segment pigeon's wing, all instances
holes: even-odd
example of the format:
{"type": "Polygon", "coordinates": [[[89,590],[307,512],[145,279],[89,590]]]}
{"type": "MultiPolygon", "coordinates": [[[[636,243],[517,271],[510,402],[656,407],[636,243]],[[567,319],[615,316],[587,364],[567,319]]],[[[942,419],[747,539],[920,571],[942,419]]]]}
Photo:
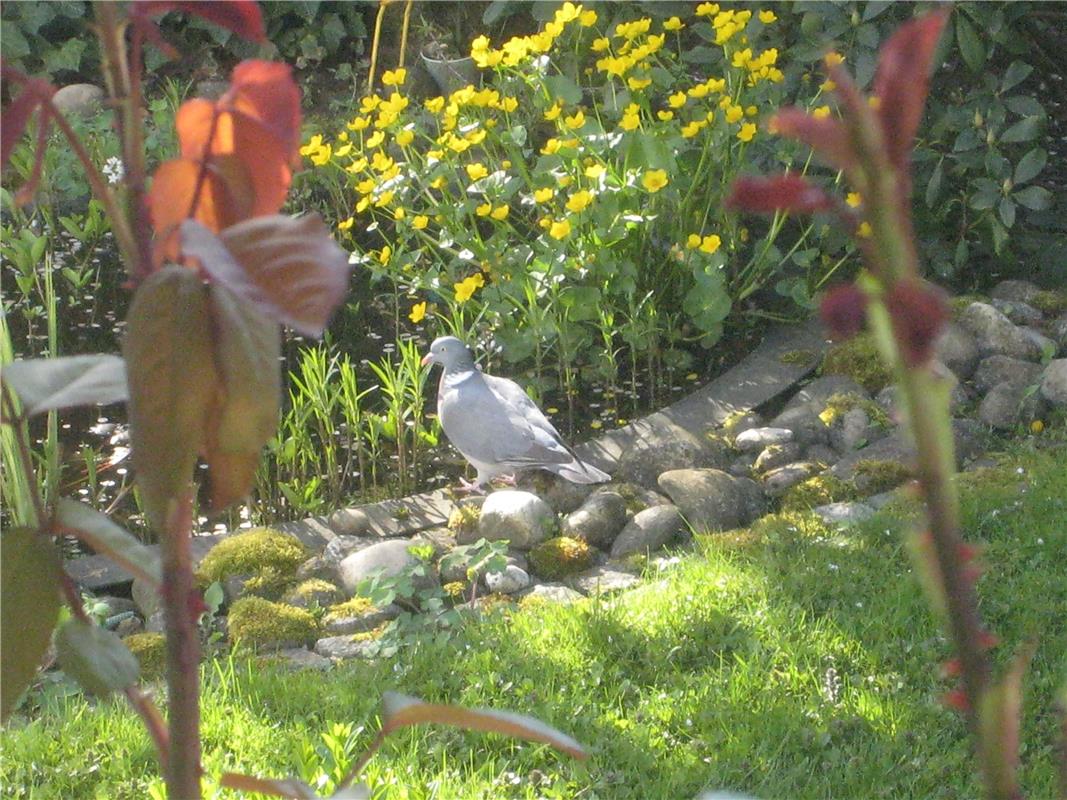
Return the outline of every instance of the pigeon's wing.
{"type": "Polygon", "coordinates": [[[488,375],[484,377],[487,385],[500,399],[516,426],[525,426],[531,431],[535,445],[541,449],[553,454],[552,458],[543,459],[548,463],[567,463],[575,456],[563,440],[559,433],[540,409],[522,388],[515,381],[488,375]]]}

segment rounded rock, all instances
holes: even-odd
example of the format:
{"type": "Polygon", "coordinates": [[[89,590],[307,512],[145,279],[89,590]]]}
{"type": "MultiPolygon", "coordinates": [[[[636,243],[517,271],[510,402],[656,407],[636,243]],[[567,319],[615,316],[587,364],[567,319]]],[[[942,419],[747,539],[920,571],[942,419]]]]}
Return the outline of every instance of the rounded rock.
{"type": "Polygon", "coordinates": [[[557,526],[556,517],[550,506],[534,494],[522,491],[506,490],[492,493],[486,499],[483,505],[476,530],[470,533],[462,533],[456,537],[459,544],[469,544],[482,537],[491,541],[505,540],[516,549],[527,550],[553,536],[557,526]]]}

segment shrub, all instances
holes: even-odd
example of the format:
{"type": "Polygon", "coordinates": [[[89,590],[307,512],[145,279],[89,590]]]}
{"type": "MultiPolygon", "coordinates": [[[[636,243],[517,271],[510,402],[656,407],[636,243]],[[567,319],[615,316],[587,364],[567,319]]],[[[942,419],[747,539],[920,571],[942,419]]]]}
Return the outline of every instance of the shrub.
{"type": "Polygon", "coordinates": [[[294,582],[295,570],[309,555],[302,543],[293,536],[270,528],[258,528],[226,538],[211,549],[201,563],[198,572],[202,584],[220,581],[232,576],[251,576],[245,585],[245,592],[270,597],[278,597],[294,582]]]}

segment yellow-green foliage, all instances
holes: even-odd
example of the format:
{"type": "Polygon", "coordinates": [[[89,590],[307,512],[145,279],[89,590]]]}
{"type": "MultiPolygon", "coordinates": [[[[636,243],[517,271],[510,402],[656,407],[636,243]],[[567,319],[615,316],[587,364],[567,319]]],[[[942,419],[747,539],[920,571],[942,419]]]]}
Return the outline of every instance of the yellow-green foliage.
{"type": "Polygon", "coordinates": [[[308,644],[318,637],[320,627],[312,614],[304,609],[270,601],[260,597],[246,596],[237,600],[229,610],[228,627],[231,641],[238,642],[247,647],[261,647],[285,643],[308,644]]]}
{"type": "Polygon", "coordinates": [[[130,635],[123,639],[124,644],[137,659],[140,665],[141,680],[146,681],[152,681],[164,675],[166,658],[165,635],[155,632],[143,632],[130,635]]]}
{"type": "Polygon", "coordinates": [[[198,572],[202,584],[206,585],[236,575],[251,575],[245,586],[245,593],[271,598],[279,597],[293,582],[296,568],[308,558],[308,552],[302,543],[293,536],[268,528],[257,528],[222,540],[210,550],[201,563],[198,572]]]}
{"type": "Polygon", "coordinates": [[[955,296],[949,301],[950,313],[953,319],[958,319],[967,308],[974,302],[988,303],[989,299],[983,296],[970,294],[955,296]]]}
{"type": "Polygon", "coordinates": [[[728,440],[734,438],[736,430],[740,424],[749,418],[752,412],[748,410],[739,409],[730,413],[722,423],[722,429],[723,433],[728,440]]]}
{"type": "Polygon", "coordinates": [[[749,529],[751,535],[761,539],[787,540],[802,537],[809,538],[834,535],[832,529],[818,517],[810,512],[788,511],[765,516],[751,525],[749,529]]]}
{"type": "Polygon", "coordinates": [[[812,363],[816,358],[816,353],[811,350],[793,350],[782,354],[779,358],[780,362],[786,364],[804,365],[812,363]]]}
{"type": "Polygon", "coordinates": [[[869,399],[852,392],[832,394],[826,401],[825,408],[819,415],[824,424],[829,427],[840,417],[854,408],[861,408],[866,412],[871,422],[883,428],[889,428],[890,420],[886,412],[880,405],[869,399]]]}
{"type": "Polygon", "coordinates": [[[865,459],[858,462],[855,467],[855,475],[853,480],[856,486],[865,493],[876,494],[895,488],[913,477],[911,469],[905,464],[895,461],[871,459],[865,459]]]}
{"type": "Polygon", "coordinates": [[[1051,315],[1056,315],[1067,309],[1067,291],[1059,290],[1042,290],[1034,295],[1030,304],[1044,313],[1051,315]]]}
{"type": "Polygon", "coordinates": [[[320,600],[320,596],[326,594],[326,604],[342,595],[340,589],[332,583],[319,578],[311,578],[301,582],[286,593],[284,601],[290,603],[299,604],[300,601],[309,602],[313,600],[320,600]]]}
{"type": "Polygon", "coordinates": [[[647,504],[640,498],[638,487],[631,483],[622,482],[613,484],[612,483],[611,490],[619,495],[623,498],[627,512],[631,516],[647,508],[647,504]]]}
{"type": "Polygon", "coordinates": [[[371,610],[373,606],[368,598],[357,596],[344,602],[333,605],[328,608],[324,618],[325,623],[341,619],[345,619],[359,616],[371,610]]]}
{"type": "Polygon", "coordinates": [[[443,585],[442,590],[447,597],[454,602],[462,602],[465,598],[466,593],[468,589],[468,584],[463,581],[453,581],[443,585]]]}
{"type": "Polygon", "coordinates": [[[556,579],[579,572],[591,566],[593,554],[589,544],[582,540],[562,536],[550,539],[534,547],[529,553],[529,563],[535,573],[549,579],[556,579]]]}
{"type": "Polygon", "coordinates": [[[472,504],[462,504],[453,509],[449,517],[447,525],[448,529],[452,531],[458,536],[464,533],[472,533],[476,530],[481,511],[480,507],[472,504]]]}
{"type": "Polygon", "coordinates": [[[795,485],[786,491],[781,500],[781,511],[786,512],[808,511],[813,508],[835,502],[841,502],[854,499],[856,495],[856,489],[846,482],[832,475],[827,474],[815,476],[795,485]]]}
{"type": "Polygon", "coordinates": [[[890,383],[892,376],[889,370],[884,364],[871,334],[865,333],[835,345],[826,352],[821,369],[823,375],[842,375],[850,377],[871,393],[876,393],[890,383]]]}

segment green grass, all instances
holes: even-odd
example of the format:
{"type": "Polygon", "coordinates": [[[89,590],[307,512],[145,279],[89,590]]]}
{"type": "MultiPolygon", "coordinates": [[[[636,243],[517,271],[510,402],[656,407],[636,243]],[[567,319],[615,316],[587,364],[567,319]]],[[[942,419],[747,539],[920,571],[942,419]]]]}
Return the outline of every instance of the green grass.
{"type": "MultiPolygon", "coordinates": [[[[698,552],[617,603],[588,601],[569,607],[540,606],[470,625],[453,644],[419,646],[386,665],[355,664],[326,673],[289,673],[239,659],[206,664],[203,709],[206,770],[212,777],[227,769],[312,780],[339,775],[373,738],[380,692],[391,688],[435,701],[502,708],[536,715],[579,738],[593,753],[587,766],[568,760],[543,746],[442,728],[403,731],[391,737],[365,773],[378,798],[691,798],[704,788],[726,788],[764,798],[970,798],[979,796],[963,723],[937,701],[950,684],[938,677],[938,664],[951,655],[912,578],[901,546],[900,514],[880,516],[845,536],[810,522],[766,524],[753,534],[700,537],[698,552]],[[828,698],[824,686],[832,669],[839,679],[839,694],[828,698]]],[[[1029,797],[1054,797],[1052,695],[1065,677],[1067,585],[1067,451],[1036,452],[1019,448],[1007,467],[964,479],[964,511],[970,537],[986,542],[987,573],[980,585],[983,615],[1003,643],[995,650],[1000,665],[1031,635],[1040,642],[1026,682],[1023,776],[1029,797]]],[[[143,798],[159,784],[152,750],[137,721],[120,701],[89,704],[79,696],[55,691],[31,696],[32,720],[19,716],[3,735],[2,783],[6,798],[143,798]]]]}

